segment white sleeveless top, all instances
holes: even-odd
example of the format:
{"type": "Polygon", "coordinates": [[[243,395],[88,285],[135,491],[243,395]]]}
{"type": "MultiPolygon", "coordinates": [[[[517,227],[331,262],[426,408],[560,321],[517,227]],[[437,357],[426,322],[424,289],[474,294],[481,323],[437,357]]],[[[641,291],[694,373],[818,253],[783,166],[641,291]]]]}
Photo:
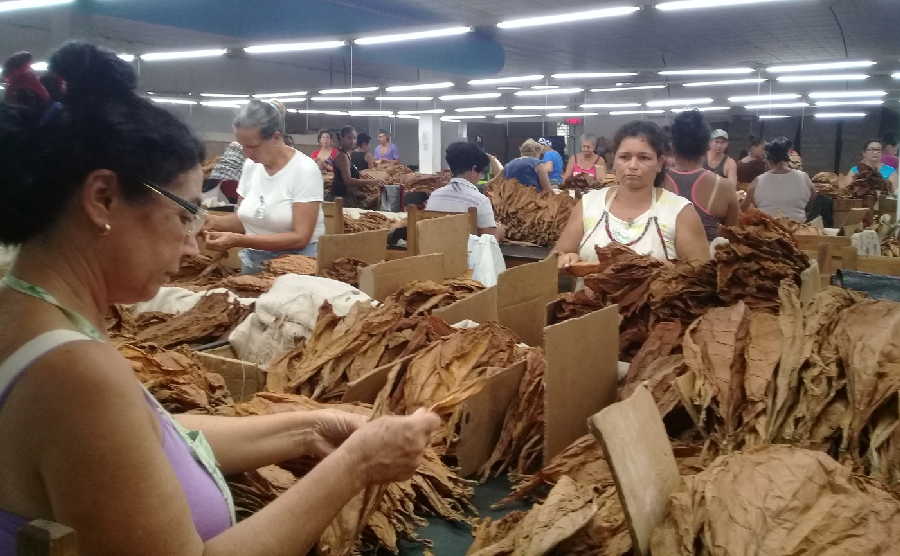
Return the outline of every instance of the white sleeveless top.
{"type": "Polygon", "coordinates": [[[663,188],[654,187],[654,200],[647,211],[632,221],[622,220],[611,213],[608,208],[614,199],[617,191],[608,187],[603,189],[591,191],[582,197],[583,225],[585,232],[579,247],[579,255],[583,261],[597,261],[595,246],[603,247],[613,242],[626,245],[639,254],[646,255],[662,260],[678,259],[675,242],[677,217],[684,208],[692,204],[689,200],[674,194],[663,188]]]}

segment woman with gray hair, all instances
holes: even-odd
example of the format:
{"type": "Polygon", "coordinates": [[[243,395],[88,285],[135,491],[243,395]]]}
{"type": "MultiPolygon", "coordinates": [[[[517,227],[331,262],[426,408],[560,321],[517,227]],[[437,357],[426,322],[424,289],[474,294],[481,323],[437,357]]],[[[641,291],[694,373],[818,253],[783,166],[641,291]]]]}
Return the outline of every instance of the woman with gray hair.
{"type": "Polygon", "coordinates": [[[536,188],[540,192],[550,191],[551,185],[549,175],[552,166],[551,162],[542,162],[540,158],[543,148],[540,144],[532,139],[527,139],[520,147],[520,157],[509,162],[504,168],[504,177],[516,179],[523,185],[536,188]]]}
{"type": "Polygon", "coordinates": [[[318,238],[324,234],[324,216],[321,208],[324,192],[323,179],[316,162],[304,154],[285,144],[285,123],[283,111],[275,104],[254,99],[242,107],[233,123],[236,140],[241,144],[247,157],[237,191],[239,202],[236,212],[222,216],[211,216],[208,221],[207,246],[217,249],[243,248],[240,254],[244,274],[260,272],[264,262],[285,254],[316,255],[318,238]]]}
{"type": "Polygon", "coordinates": [[[595,135],[586,134],[581,137],[580,151],[570,158],[564,174],[564,179],[581,174],[586,174],[601,182],[605,178],[607,171],[607,167],[603,158],[596,152],[598,139],[595,135]]]}

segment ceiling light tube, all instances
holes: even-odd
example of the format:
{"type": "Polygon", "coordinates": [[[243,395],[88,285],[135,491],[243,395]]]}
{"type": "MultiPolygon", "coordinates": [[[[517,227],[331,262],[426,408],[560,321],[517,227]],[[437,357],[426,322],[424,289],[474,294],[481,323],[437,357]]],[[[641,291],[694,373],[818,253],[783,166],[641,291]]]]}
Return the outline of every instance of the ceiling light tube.
{"type": "Polygon", "coordinates": [[[639,103],[591,103],[587,104],[582,104],[578,107],[583,108],[604,108],[608,109],[621,108],[640,107],[642,105],[639,103]]]}
{"type": "Polygon", "coordinates": [[[768,115],[759,115],[758,118],[761,119],[784,119],[792,117],[788,115],[766,114],[768,115]]]}
{"type": "Polygon", "coordinates": [[[578,79],[582,78],[586,79],[597,78],[607,78],[620,77],[635,76],[639,73],[631,72],[619,72],[615,73],[593,72],[575,72],[573,73],[562,73],[552,74],[551,77],[555,79],[565,80],[566,79],[578,79]]]}
{"type": "Polygon", "coordinates": [[[540,90],[532,90],[518,91],[512,94],[516,96],[538,96],[561,95],[571,95],[583,92],[584,88],[558,88],[560,89],[540,90]]]}
{"type": "Polygon", "coordinates": [[[868,59],[863,61],[848,61],[828,63],[798,64],[800,65],[782,65],[767,67],[766,71],[770,73],[783,73],[796,72],[838,70],[871,67],[877,63],[868,59]]]}
{"type": "Polygon", "coordinates": [[[496,114],[493,118],[502,119],[510,119],[527,118],[544,117],[543,114],[496,114]]]}
{"type": "Polygon", "coordinates": [[[773,103],[750,105],[745,106],[745,110],[757,110],[776,109],[799,108],[805,108],[811,106],[805,102],[795,102],[793,103],[773,103]]]}
{"type": "Polygon", "coordinates": [[[883,90],[864,90],[862,91],[817,91],[808,93],[808,97],[812,99],[825,99],[848,98],[881,97],[887,95],[887,92],[883,90]]]}
{"type": "Polygon", "coordinates": [[[206,58],[222,56],[227,53],[227,49],[199,49],[201,50],[158,52],[154,52],[142,54],[139,56],[142,61],[163,61],[187,59],[206,58]]]}
{"type": "Polygon", "coordinates": [[[281,53],[320,50],[338,48],[346,45],[346,41],[319,41],[317,42],[284,43],[253,45],[243,49],[245,53],[252,54],[281,53]]]}
{"type": "Polygon", "coordinates": [[[522,89],[520,88],[522,87],[510,86],[499,86],[498,85],[497,90],[504,90],[504,91],[508,90],[513,91],[522,89]]]}
{"type": "Polygon", "coordinates": [[[504,106],[485,106],[483,107],[472,107],[458,108],[454,110],[457,112],[486,112],[503,111],[508,108],[504,106]]]}
{"type": "Polygon", "coordinates": [[[393,117],[395,117],[399,119],[405,119],[420,120],[420,117],[416,115],[402,114],[398,114],[393,117]]]}
{"type": "Polygon", "coordinates": [[[372,92],[376,91],[381,88],[376,86],[372,86],[370,87],[357,87],[341,89],[330,89],[318,90],[319,94],[325,95],[332,94],[344,94],[360,92],[372,92]]]}
{"type": "Polygon", "coordinates": [[[704,8],[716,8],[740,6],[777,2],[786,0],[728,0],[724,2],[720,0],[679,0],[675,1],[670,1],[659,3],[655,7],[662,11],[677,11],[704,8]]]}
{"type": "Polygon", "coordinates": [[[439,97],[439,100],[444,101],[452,101],[478,99],[499,98],[502,94],[498,92],[491,93],[485,93],[463,94],[444,95],[439,97]]]}
{"type": "Polygon", "coordinates": [[[614,92],[632,90],[642,90],[663,89],[667,87],[667,85],[644,85],[640,86],[633,86],[609,88],[594,88],[590,89],[590,92],[614,92]]]}
{"type": "Polygon", "coordinates": [[[12,0],[8,1],[0,2],[0,13],[29,9],[52,7],[64,5],[73,3],[76,0],[12,0]]]}
{"type": "Polygon", "coordinates": [[[754,68],[744,67],[735,67],[731,68],[719,68],[697,69],[667,70],[659,71],[658,74],[666,76],[689,75],[721,75],[742,74],[746,74],[754,72],[754,68]]]}
{"type": "Polygon", "coordinates": [[[636,115],[645,114],[649,115],[656,114],[663,114],[666,112],[663,110],[626,110],[622,111],[610,111],[609,114],[613,116],[626,115],[636,115]]]}
{"type": "Polygon", "coordinates": [[[135,55],[131,54],[121,53],[116,55],[118,56],[117,57],[122,60],[129,63],[133,62],[135,58],[135,55]]]}
{"type": "Polygon", "coordinates": [[[244,101],[234,100],[232,101],[222,100],[220,101],[202,101],[199,103],[201,106],[213,108],[238,108],[250,101],[244,101]]]}
{"type": "Polygon", "coordinates": [[[694,107],[686,107],[674,108],[669,111],[675,113],[679,113],[687,111],[696,110],[703,112],[711,112],[726,111],[731,109],[731,107],[723,106],[709,106],[700,108],[694,107]]]}
{"type": "Polygon", "coordinates": [[[395,114],[391,111],[367,110],[358,110],[356,111],[352,110],[347,113],[351,116],[381,116],[390,117],[395,114]]]}
{"type": "Polygon", "coordinates": [[[543,75],[533,74],[535,75],[512,76],[508,77],[481,79],[477,79],[468,81],[468,85],[473,86],[493,85],[511,83],[524,83],[528,82],[539,81],[546,77],[543,75]]]}
{"type": "Polygon", "coordinates": [[[708,97],[704,97],[702,98],[678,99],[667,99],[650,101],[646,103],[646,106],[652,108],[662,107],[685,106],[711,104],[715,99],[708,97]]]}
{"type": "Polygon", "coordinates": [[[862,112],[845,112],[841,113],[816,113],[814,118],[821,119],[828,119],[851,118],[862,118],[866,116],[866,113],[862,112]]]}
{"type": "Polygon", "coordinates": [[[814,104],[818,107],[826,107],[862,105],[869,105],[871,106],[884,104],[884,100],[878,99],[856,99],[858,100],[835,101],[819,101],[814,104]]]}
{"type": "Polygon", "coordinates": [[[263,99],[266,98],[272,98],[276,99],[280,97],[295,97],[306,96],[308,93],[308,91],[297,91],[293,92],[273,93],[259,93],[251,95],[255,98],[263,99]]]}
{"type": "Polygon", "coordinates": [[[395,96],[397,97],[389,96],[379,96],[375,97],[375,101],[386,102],[418,102],[431,101],[435,98],[431,96],[395,96]]]}
{"type": "Polygon", "coordinates": [[[199,103],[194,100],[177,98],[163,97],[154,96],[149,99],[156,103],[166,104],[187,105],[194,105],[199,103]]]}
{"type": "Polygon", "coordinates": [[[514,29],[582,21],[604,18],[630,15],[640,10],[639,6],[625,6],[621,7],[605,8],[546,16],[548,15],[502,21],[496,27],[503,29],[514,29]]]}
{"type": "Polygon", "coordinates": [[[533,85],[530,89],[537,90],[546,90],[557,89],[562,88],[558,85],[533,85]]]}
{"type": "Polygon", "coordinates": [[[899,78],[900,80],[900,72],[895,72],[891,74],[892,79],[898,80],[899,78]]]}
{"type": "Polygon", "coordinates": [[[487,116],[481,115],[455,115],[451,116],[445,116],[441,117],[441,121],[453,121],[457,122],[464,119],[486,119],[487,116]]]}
{"type": "Polygon", "coordinates": [[[404,110],[398,111],[398,114],[406,115],[429,114],[441,114],[445,113],[445,109],[427,109],[425,110],[404,110]]]}
{"type": "Polygon", "coordinates": [[[291,110],[295,113],[302,114],[325,115],[337,115],[341,116],[343,115],[347,115],[347,113],[342,111],[317,110],[307,109],[297,109],[295,110],[291,110]]]}
{"type": "Polygon", "coordinates": [[[31,69],[36,72],[43,72],[48,70],[48,63],[44,61],[39,61],[41,62],[36,62],[31,65],[31,69]]]}
{"type": "Polygon", "coordinates": [[[366,97],[360,96],[344,96],[340,97],[336,96],[315,96],[310,98],[312,101],[321,102],[345,102],[362,101],[366,100],[366,97]]]}
{"type": "Polygon", "coordinates": [[[867,74],[820,74],[818,75],[789,75],[777,77],[777,81],[782,83],[801,82],[834,81],[858,81],[867,79],[871,76],[867,74]]]}
{"type": "Polygon", "coordinates": [[[800,98],[801,94],[789,93],[783,94],[761,95],[746,95],[729,97],[728,101],[733,103],[754,102],[765,102],[781,100],[792,100],[800,98]]]}
{"type": "Polygon", "coordinates": [[[440,82],[438,83],[431,83],[411,85],[402,85],[390,86],[385,88],[385,92],[400,92],[418,90],[443,89],[455,87],[453,82],[440,82]]]}
{"type": "Polygon", "coordinates": [[[548,113],[546,117],[579,117],[592,116],[596,116],[599,114],[596,112],[558,112],[554,113],[548,113]]]}
{"type": "Polygon", "coordinates": [[[731,86],[740,85],[759,84],[768,81],[768,79],[762,78],[748,78],[744,79],[735,79],[711,81],[693,82],[681,84],[685,87],[700,87],[723,86],[731,86]]]}
{"type": "Polygon", "coordinates": [[[358,45],[369,45],[382,44],[424,39],[436,38],[461,35],[471,32],[474,28],[466,26],[455,26],[446,28],[425,31],[390,34],[359,38],[354,40],[354,43],[358,45]]]}
{"type": "Polygon", "coordinates": [[[218,93],[200,93],[200,97],[217,98],[237,98],[241,99],[245,98],[249,98],[250,95],[242,94],[218,93]]]}
{"type": "Polygon", "coordinates": [[[289,103],[306,102],[308,99],[305,97],[280,97],[275,99],[262,99],[267,101],[274,100],[285,104],[289,103]]]}
{"type": "Polygon", "coordinates": [[[566,105],[515,105],[517,106],[512,106],[512,110],[564,110],[566,107],[566,105]]]}

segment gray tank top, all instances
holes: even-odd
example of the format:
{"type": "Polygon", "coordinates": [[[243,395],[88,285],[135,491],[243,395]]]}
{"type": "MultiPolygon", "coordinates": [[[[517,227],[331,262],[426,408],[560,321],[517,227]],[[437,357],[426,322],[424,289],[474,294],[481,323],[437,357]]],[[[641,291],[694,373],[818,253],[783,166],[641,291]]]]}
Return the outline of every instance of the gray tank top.
{"type": "Polygon", "coordinates": [[[708,164],[708,158],[705,159],[703,163],[704,168],[722,177],[727,177],[725,167],[729,157],[726,155],[719,164],[715,167],[710,167],[708,164]]]}
{"type": "Polygon", "coordinates": [[[798,170],[792,170],[786,173],[778,173],[766,172],[758,177],[753,200],[757,207],[762,211],[773,217],[786,217],[799,222],[806,222],[806,207],[812,196],[808,175],[798,170]]]}
{"type": "Polygon", "coordinates": [[[695,195],[696,186],[700,183],[703,178],[712,172],[702,168],[692,172],[679,172],[672,169],[667,169],[666,178],[670,190],[691,201],[697,210],[707,236],[710,241],[718,236],[719,225],[725,220],[714,216],[708,212],[708,208],[713,202],[716,196],[719,184],[717,180],[716,186],[709,199],[703,200],[698,199],[695,195]]]}

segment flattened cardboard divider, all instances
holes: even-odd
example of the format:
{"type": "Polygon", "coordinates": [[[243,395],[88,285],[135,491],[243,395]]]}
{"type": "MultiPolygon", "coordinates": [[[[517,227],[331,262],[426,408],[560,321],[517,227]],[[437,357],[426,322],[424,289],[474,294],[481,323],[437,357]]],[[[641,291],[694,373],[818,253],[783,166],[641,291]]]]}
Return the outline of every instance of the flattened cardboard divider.
{"type": "Polygon", "coordinates": [[[406,365],[416,356],[413,354],[377,368],[356,380],[349,383],[345,392],[342,398],[342,403],[362,402],[363,403],[374,403],[378,394],[385,385],[390,372],[395,366],[402,365],[406,365]]]}
{"type": "Polygon", "coordinates": [[[617,388],[617,365],[619,350],[619,310],[616,304],[578,318],[544,328],[544,347],[546,356],[544,413],[545,417],[544,444],[544,465],[579,437],[585,434],[585,423],[589,417],[615,401],[617,388]]]}
{"type": "Polygon", "coordinates": [[[876,274],[892,276],[900,276],[900,258],[896,257],[876,256],[859,256],[857,262],[857,270],[861,272],[866,272],[872,274],[876,274]]]}
{"type": "Polygon", "coordinates": [[[499,322],[514,331],[530,346],[541,346],[544,340],[544,328],[547,323],[547,305],[557,297],[558,275],[556,256],[553,255],[539,262],[521,265],[507,270],[498,276],[497,291],[497,309],[499,322]]]}
{"type": "Polygon", "coordinates": [[[332,202],[323,202],[322,206],[325,228],[325,233],[331,235],[340,234],[344,233],[343,199],[339,197],[332,202]]]}
{"type": "Polygon", "coordinates": [[[412,255],[421,255],[439,253],[444,255],[444,264],[447,277],[457,277],[466,273],[468,269],[468,254],[469,216],[464,213],[460,214],[425,220],[416,223],[417,231],[417,241],[418,251],[412,255]]]}
{"type": "Polygon", "coordinates": [[[318,246],[317,259],[320,276],[322,271],[331,266],[335,260],[342,258],[355,258],[370,264],[378,263],[386,259],[388,230],[377,230],[350,234],[324,235],[318,239],[318,246]]]}
{"type": "Polygon", "coordinates": [[[429,254],[426,255],[407,257],[376,264],[363,268],[360,272],[360,290],[378,301],[382,301],[412,281],[421,280],[430,280],[439,282],[445,279],[444,254],[429,254]]]}
{"type": "Polygon", "coordinates": [[[835,248],[851,246],[851,241],[849,237],[839,236],[822,236],[800,235],[794,237],[801,251],[817,251],[819,246],[825,244],[835,248]]]}
{"type": "Polygon", "coordinates": [[[813,260],[808,268],[801,273],[800,299],[802,303],[810,302],[819,292],[822,285],[818,262],[813,260]]]}
{"type": "Polygon", "coordinates": [[[443,319],[451,325],[466,319],[479,323],[498,322],[498,288],[494,286],[485,289],[448,306],[432,311],[432,315],[443,319]]]}
{"type": "Polygon", "coordinates": [[[243,402],[252,398],[254,394],[265,389],[266,379],[265,374],[259,366],[245,361],[213,354],[208,352],[195,352],[202,363],[209,371],[221,374],[225,379],[226,384],[235,402],[243,402]]]}

